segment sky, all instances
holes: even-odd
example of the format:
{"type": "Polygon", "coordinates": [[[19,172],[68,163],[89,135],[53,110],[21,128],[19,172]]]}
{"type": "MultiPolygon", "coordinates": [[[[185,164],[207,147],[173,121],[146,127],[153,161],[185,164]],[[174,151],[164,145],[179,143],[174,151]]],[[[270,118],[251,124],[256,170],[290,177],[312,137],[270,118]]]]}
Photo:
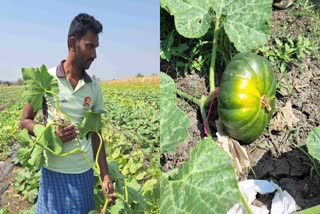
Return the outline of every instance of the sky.
{"type": "Polygon", "coordinates": [[[38,67],[44,64],[49,68],[53,67],[60,63],[62,59],[66,58],[68,53],[67,40],[68,29],[72,19],[81,12],[87,13],[93,16],[103,24],[103,33],[99,35],[99,46],[97,49],[97,57],[88,70],[89,75],[94,75],[102,80],[118,79],[135,76],[139,73],[145,75],[158,74],[160,67],[159,55],[160,45],[160,0],[119,0],[115,1],[101,0],[52,0],[48,1],[32,0],[25,1],[11,0],[2,0],[0,10],[0,80],[15,81],[19,78],[22,78],[21,71],[21,67],[38,67]]]}

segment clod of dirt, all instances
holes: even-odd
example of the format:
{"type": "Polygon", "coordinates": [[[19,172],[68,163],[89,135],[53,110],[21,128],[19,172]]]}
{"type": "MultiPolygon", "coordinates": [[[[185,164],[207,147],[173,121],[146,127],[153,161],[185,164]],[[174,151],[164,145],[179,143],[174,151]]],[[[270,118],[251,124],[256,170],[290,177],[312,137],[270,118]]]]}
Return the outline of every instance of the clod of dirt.
{"type": "Polygon", "coordinates": [[[205,79],[200,77],[199,75],[193,72],[191,74],[183,78],[178,79],[176,83],[176,87],[189,94],[197,98],[201,98],[202,95],[206,95],[207,90],[205,86],[205,79]]]}

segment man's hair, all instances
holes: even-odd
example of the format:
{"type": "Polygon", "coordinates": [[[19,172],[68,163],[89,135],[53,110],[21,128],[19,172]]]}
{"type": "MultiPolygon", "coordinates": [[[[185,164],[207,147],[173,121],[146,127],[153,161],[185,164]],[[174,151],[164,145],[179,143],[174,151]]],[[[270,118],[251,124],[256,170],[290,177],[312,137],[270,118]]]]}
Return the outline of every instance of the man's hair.
{"type": "Polygon", "coordinates": [[[68,48],[70,48],[70,44],[69,41],[72,36],[79,40],[89,31],[91,31],[96,34],[98,34],[102,32],[103,28],[102,24],[92,16],[89,15],[85,13],[80,13],[73,19],[70,25],[68,35],[68,48]]]}

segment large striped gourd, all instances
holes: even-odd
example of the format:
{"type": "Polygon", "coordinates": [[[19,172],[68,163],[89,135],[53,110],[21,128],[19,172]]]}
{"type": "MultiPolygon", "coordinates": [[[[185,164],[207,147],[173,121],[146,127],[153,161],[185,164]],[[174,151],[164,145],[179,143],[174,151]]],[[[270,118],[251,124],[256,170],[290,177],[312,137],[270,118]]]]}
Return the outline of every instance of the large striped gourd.
{"type": "Polygon", "coordinates": [[[276,87],[277,82],[270,62],[261,56],[251,53],[241,53],[233,57],[223,74],[218,95],[218,113],[223,125],[224,131],[230,136],[244,143],[251,143],[261,135],[266,127],[274,111],[276,87]]]}

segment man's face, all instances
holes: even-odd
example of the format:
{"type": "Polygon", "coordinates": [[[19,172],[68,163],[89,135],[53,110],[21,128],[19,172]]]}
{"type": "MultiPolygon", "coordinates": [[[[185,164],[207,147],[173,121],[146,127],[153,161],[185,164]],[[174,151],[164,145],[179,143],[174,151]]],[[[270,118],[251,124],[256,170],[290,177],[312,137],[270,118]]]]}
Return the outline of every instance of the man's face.
{"type": "Polygon", "coordinates": [[[90,66],[93,61],[96,57],[96,49],[99,45],[99,40],[98,35],[90,31],[88,31],[81,39],[76,41],[76,47],[75,54],[74,58],[75,62],[81,70],[85,70],[89,69],[90,66]]]}

